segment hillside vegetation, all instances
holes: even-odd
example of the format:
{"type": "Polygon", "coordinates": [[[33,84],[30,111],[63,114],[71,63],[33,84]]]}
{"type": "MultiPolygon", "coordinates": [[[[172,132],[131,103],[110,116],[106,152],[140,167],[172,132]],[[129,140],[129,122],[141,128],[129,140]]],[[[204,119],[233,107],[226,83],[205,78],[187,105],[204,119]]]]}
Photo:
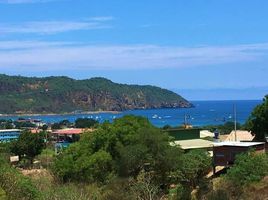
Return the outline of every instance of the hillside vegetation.
{"type": "Polygon", "coordinates": [[[104,78],[94,78],[83,80],[77,80],[66,77],[49,77],[43,78],[14,76],[0,75],[0,114],[27,113],[59,113],[79,111],[120,111],[132,109],[170,108],[185,107],[191,107],[192,105],[186,100],[179,95],[168,90],[153,86],[146,86],[118,84],[104,78]]]}

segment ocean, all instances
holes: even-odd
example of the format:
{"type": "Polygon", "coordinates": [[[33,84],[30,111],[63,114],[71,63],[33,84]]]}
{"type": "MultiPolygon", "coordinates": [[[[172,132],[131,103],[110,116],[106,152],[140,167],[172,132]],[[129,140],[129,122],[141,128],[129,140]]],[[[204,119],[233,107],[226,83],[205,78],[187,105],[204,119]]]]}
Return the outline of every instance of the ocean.
{"type": "Polygon", "coordinates": [[[131,114],[145,117],[149,119],[151,123],[158,127],[162,127],[165,125],[175,126],[179,126],[183,124],[186,116],[186,121],[194,126],[215,125],[222,124],[228,121],[234,121],[234,114],[233,109],[235,104],[236,110],[237,122],[241,123],[241,124],[245,123],[248,118],[254,107],[262,102],[261,100],[231,100],[229,101],[192,101],[195,107],[191,108],[161,109],[134,110],[125,111],[117,114],[111,113],[80,114],[56,115],[25,116],[16,116],[0,117],[6,119],[11,119],[15,120],[19,117],[29,118],[36,119],[40,119],[47,123],[51,123],[60,121],[66,119],[73,122],[78,118],[92,118],[102,122],[106,120],[112,121],[125,115],[131,114]]]}

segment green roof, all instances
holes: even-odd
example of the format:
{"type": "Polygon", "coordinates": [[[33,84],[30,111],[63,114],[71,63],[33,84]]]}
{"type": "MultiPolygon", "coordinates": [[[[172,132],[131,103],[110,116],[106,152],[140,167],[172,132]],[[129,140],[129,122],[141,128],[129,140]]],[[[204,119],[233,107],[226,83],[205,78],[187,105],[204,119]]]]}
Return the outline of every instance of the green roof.
{"type": "Polygon", "coordinates": [[[192,129],[171,129],[165,130],[169,135],[170,136],[174,138],[174,140],[182,140],[199,139],[200,137],[200,129],[194,128],[190,128],[192,129]]]}

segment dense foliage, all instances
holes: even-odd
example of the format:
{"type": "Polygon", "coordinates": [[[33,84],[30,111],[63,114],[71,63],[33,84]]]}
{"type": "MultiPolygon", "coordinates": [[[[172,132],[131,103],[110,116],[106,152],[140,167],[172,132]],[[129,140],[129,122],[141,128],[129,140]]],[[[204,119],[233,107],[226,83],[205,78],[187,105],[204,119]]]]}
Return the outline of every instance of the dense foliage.
{"type": "Polygon", "coordinates": [[[68,120],[64,119],[66,120],[62,120],[58,122],[52,124],[51,127],[52,130],[57,129],[61,129],[68,128],[72,126],[72,123],[68,120]]]}
{"type": "Polygon", "coordinates": [[[230,168],[227,172],[226,178],[231,181],[237,186],[243,186],[250,183],[259,181],[264,177],[268,175],[268,155],[266,154],[257,153],[253,152],[249,152],[247,153],[241,154],[237,156],[234,166],[230,168]]]}
{"type": "Polygon", "coordinates": [[[75,120],[75,127],[78,128],[90,128],[98,124],[98,121],[94,120],[96,119],[86,118],[79,118],[75,120]]]}
{"type": "Polygon", "coordinates": [[[9,143],[0,143],[0,157],[8,159],[11,154],[10,149],[11,144],[9,143]]]}
{"type": "Polygon", "coordinates": [[[13,122],[10,118],[10,120],[0,119],[0,129],[10,129],[14,128],[13,122]]]}
{"type": "Polygon", "coordinates": [[[255,133],[255,138],[253,138],[257,141],[266,141],[264,137],[268,136],[268,95],[263,99],[263,103],[255,108],[251,114],[246,124],[246,126],[254,135],[255,133]]]}
{"type": "Polygon", "coordinates": [[[15,127],[19,129],[24,128],[32,128],[36,127],[36,125],[30,122],[25,121],[27,122],[23,122],[15,121],[14,123],[15,127]]]}
{"type": "Polygon", "coordinates": [[[207,196],[209,200],[216,200],[220,199],[227,200],[240,200],[267,199],[268,195],[268,155],[264,153],[257,152],[250,150],[249,152],[243,153],[238,155],[233,166],[228,169],[226,174],[224,174],[220,177],[213,179],[213,185],[211,185],[211,190],[207,196]]]}
{"type": "MultiPolygon", "coordinates": [[[[228,121],[223,124],[217,125],[207,125],[200,128],[205,129],[212,131],[210,132],[214,132],[216,130],[221,134],[230,134],[232,130],[233,131],[235,126],[234,122],[230,121],[228,121]]],[[[240,123],[236,123],[237,130],[238,129],[244,128],[240,123]]]]}
{"type": "Polygon", "coordinates": [[[52,170],[55,176],[60,180],[64,182],[70,182],[99,183],[102,185],[118,184],[113,181],[120,179],[123,180],[125,185],[129,185],[128,192],[139,193],[146,193],[146,195],[155,195],[162,192],[166,192],[170,184],[176,184],[183,183],[185,187],[192,188],[199,184],[198,179],[205,175],[210,167],[211,161],[208,155],[202,151],[195,151],[184,154],[179,147],[170,145],[170,139],[167,134],[160,129],[153,127],[147,119],[140,117],[126,116],[116,120],[112,123],[107,122],[99,126],[97,130],[91,133],[84,133],[79,142],[72,145],[61,154],[57,158],[52,166],[52,170]],[[143,191],[144,187],[148,187],[153,194],[143,191]]]}
{"type": "Polygon", "coordinates": [[[30,179],[24,176],[20,173],[14,168],[9,166],[9,165],[5,160],[0,157],[0,188],[3,188],[5,192],[6,192],[9,199],[13,199],[15,200],[19,199],[24,200],[30,200],[39,199],[40,195],[39,191],[37,189],[32,183],[30,179]]]}
{"type": "Polygon", "coordinates": [[[180,96],[170,91],[152,86],[145,86],[118,84],[103,78],[95,78],[84,80],[76,80],[66,77],[29,78],[18,76],[14,76],[0,75],[0,105],[1,103],[0,113],[52,113],[80,111],[97,111],[102,110],[119,111],[128,109],[170,107],[188,107],[192,105],[180,96]]]}
{"type": "Polygon", "coordinates": [[[193,150],[189,152],[182,155],[182,160],[183,160],[181,168],[181,176],[183,181],[187,183],[193,188],[195,188],[201,182],[204,177],[211,169],[211,159],[209,156],[207,151],[203,150],[193,150]]]}
{"type": "Polygon", "coordinates": [[[21,158],[25,158],[30,160],[32,162],[34,157],[42,152],[42,150],[44,147],[44,138],[42,134],[33,134],[27,131],[25,131],[19,136],[18,140],[14,141],[11,145],[11,152],[17,155],[21,158]]]}

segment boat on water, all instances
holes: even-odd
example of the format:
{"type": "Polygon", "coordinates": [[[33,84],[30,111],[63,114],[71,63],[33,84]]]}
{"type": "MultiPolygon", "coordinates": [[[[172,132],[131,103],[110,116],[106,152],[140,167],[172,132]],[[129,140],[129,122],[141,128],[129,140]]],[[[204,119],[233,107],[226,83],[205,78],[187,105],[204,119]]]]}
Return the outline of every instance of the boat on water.
{"type": "Polygon", "coordinates": [[[158,118],[158,115],[155,114],[151,117],[154,119],[158,118]]]}

